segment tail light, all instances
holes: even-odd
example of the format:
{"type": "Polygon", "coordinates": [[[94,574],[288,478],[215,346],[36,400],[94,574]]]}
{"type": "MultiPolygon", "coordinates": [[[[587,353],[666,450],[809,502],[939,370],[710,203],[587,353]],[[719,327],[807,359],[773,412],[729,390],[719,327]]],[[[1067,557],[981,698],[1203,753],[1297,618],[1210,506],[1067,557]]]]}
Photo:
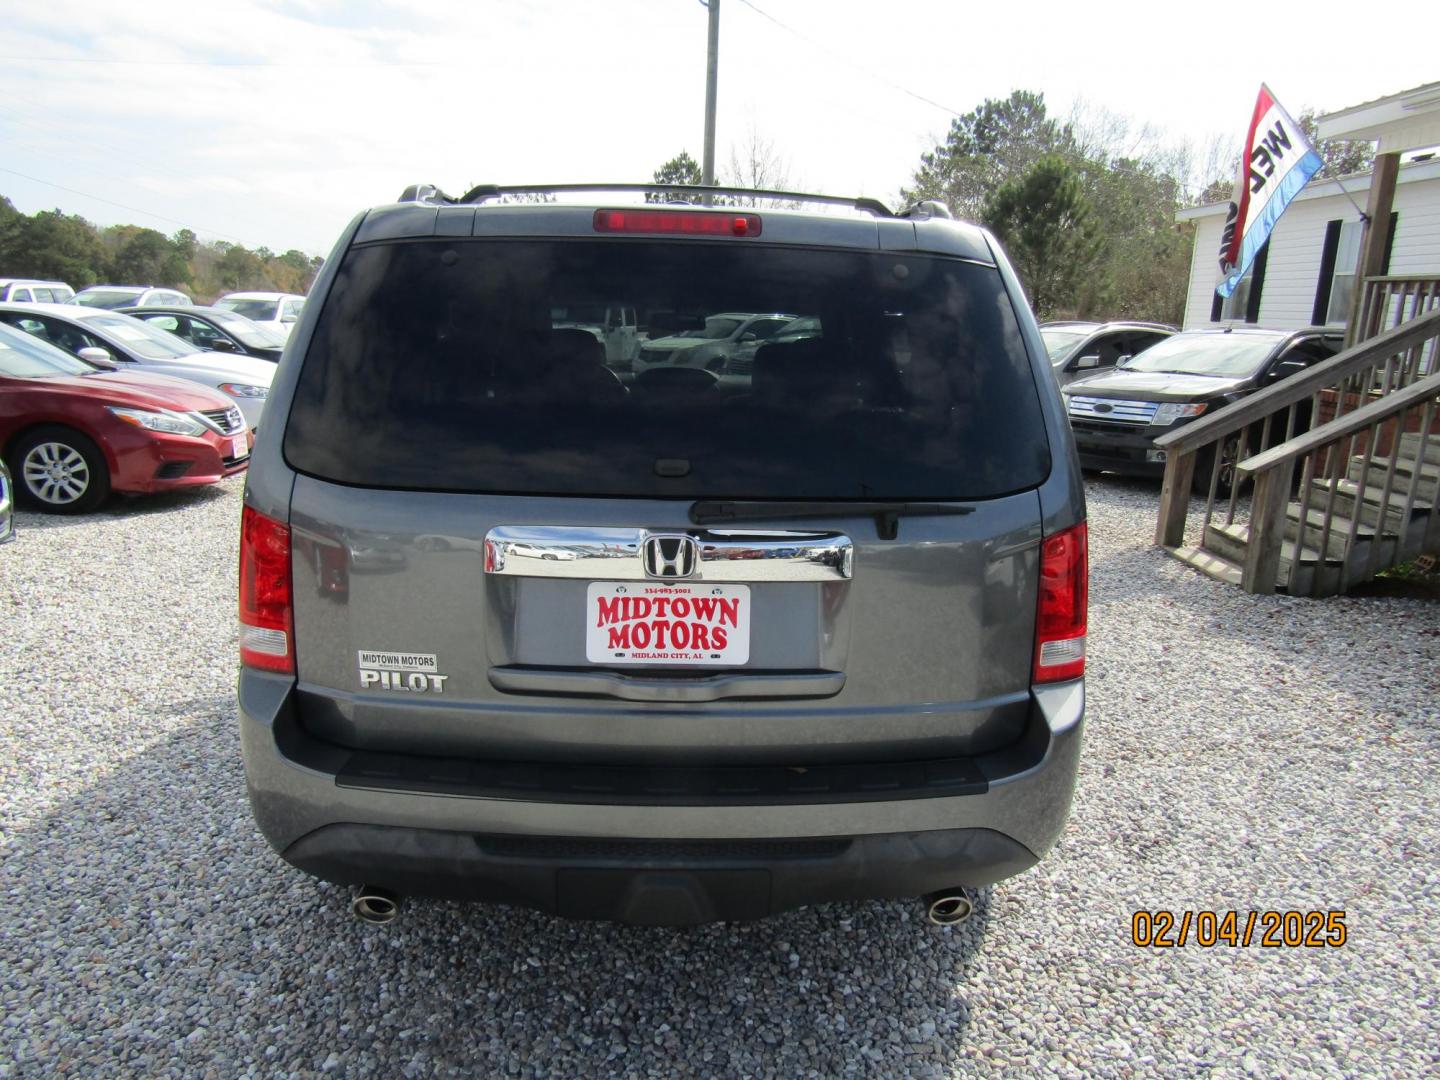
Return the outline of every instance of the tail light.
{"type": "Polygon", "coordinates": [[[1038,683],[1076,678],[1084,675],[1088,593],[1088,535],[1086,523],[1082,523],[1044,539],[1041,549],[1039,590],[1037,604],[1033,679],[1038,683]]]}
{"type": "Polygon", "coordinates": [[[290,529],[245,505],[242,512],[239,583],[240,656],[242,665],[284,673],[294,673],[293,620],[290,529]]]}

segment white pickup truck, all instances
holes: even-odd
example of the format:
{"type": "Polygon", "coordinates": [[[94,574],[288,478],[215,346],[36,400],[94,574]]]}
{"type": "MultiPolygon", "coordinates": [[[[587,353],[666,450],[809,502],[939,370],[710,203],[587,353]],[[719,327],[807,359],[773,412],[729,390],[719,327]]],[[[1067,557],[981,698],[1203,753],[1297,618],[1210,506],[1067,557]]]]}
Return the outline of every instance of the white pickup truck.
{"type": "Polygon", "coordinates": [[[622,305],[602,305],[596,304],[554,308],[551,312],[552,329],[573,328],[583,329],[593,333],[605,347],[605,363],[615,370],[630,371],[639,352],[641,339],[635,308],[622,305]]]}

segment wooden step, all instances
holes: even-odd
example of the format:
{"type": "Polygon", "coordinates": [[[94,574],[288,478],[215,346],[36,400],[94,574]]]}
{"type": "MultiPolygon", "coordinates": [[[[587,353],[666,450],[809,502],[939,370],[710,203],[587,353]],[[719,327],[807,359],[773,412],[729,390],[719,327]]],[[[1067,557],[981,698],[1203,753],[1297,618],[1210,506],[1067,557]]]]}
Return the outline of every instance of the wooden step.
{"type": "MultiPolygon", "coordinates": [[[[1251,527],[1243,524],[1211,524],[1206,527],[1203,547],[1188,546],[1169,549],[1175,557],[1214,578],[1236,585],[1243,585],[1243,568],[1251,527]]],[[[1299,567],[1294,591],[1299,595],[1308,594],[1316,568],[1322,565],[1336,578],[1344,560],[1333,556],[1322,557],[1317,548],[1306,546],[1299,549],[1299,567]]],[[[1293,539],[1282,540],[1280,566],[1277,576],[1277,587],[1283,591],[1287,588],[1291,565],[1295,561],[1297,548],[1293,539]]]]}
{"type": "MultiPolygon", "coordinates": [[[[1308,506],[1324,511],[1331,486],[1335,491],[1333,516],[1349,518],[1358,511],[1361,525],[1375,527],[1379,525],[1383,516],[1385,520],[1385,531],[1403,534],[1406,530],[1405,495],[1392,493],[1382,506],[1380,489],[1368,486],[1363,488],[1350,478],[1332,480],[1312,480],[1308,506]]],[[[1409,519],[1413,519],[1429,513],[1434,504],[1428,500],[1418,498],[1410,508],[1409,519]]]]}
{"type": "MultiPolygon", "coordinates": [[[[1411,481],[1418,469],[1419,477],[1416,487],[1417,498],[1433,503],[1440,490],[1440,464],[1418,463],[1413,459],[1402,457],[1396,458],[1391,485],[1392,493],[1398,493],[1402,496],[1408,492],[1411,481]]],[[[1390,468],[1390,458],[1373,458],[1365,472],[1370,487],[1377,491],[1383,488],[1390,468]]],[[[1361,479],[1363,457],[1358,455],[1351,460],[1347,478],[1358,483],[1361,479]]]]}
{"type": "MultiPolygon", "coordinates": [[[[1350,556],[1369,558],[1368,546],[1377,540],[1376,526],[1361,523],[1355,527],[1355,551],[1348,550],[1351,520],[1336,512],[1332,517],[1324,548],[1328,556],[1343,560],[1350,556]]],[[[1323,507],[1312,506],[1307,511],[1303,534],[1304,547],[1320,550],[1325,516],[1323,507]]],[[[1285,535],[1287,539],[1294,540],[1301,535],[1299,502],[1292,502],[1287,506],[1285,535]]],[[[1386,530],[1377,537],[1382,544],[1388,543],[1392,551],[1399,534],[1392,530],[1386,530]]]]}
{"type": "MultiPolygon", "coordinates": [[[[1418,432],[1402,434],[1399,441],[1399,455],[1404,458],[1415,460],[1419,455],[1420,436],[1418,432]]],[[[1426,463],[1440,465],[1440,428],[1431,431],[1425,445],[1423,458],[1426,463]]]]}
{"type": "MultiPolygon", "coordinates": [[[[1199,549],[1228,562],[1243,566],[1248,548],[1251,531],[1249,524],[1212,524],[1206,526],[1203,544],[1199,549]]],[[[1316,544],[1308,540],[1299,550],[1302,565],[1321,562],[1321,554],[1316,544]]],[[[1344,560],[1343,545],[1349,522],[1342,522],[1338,527],[1341,532],[1341,550],[1328,553],[1324,558],[1325,564],[1339,566],[1344,560]]],[[[1297,548],[1292,528],[1288,528],[1281,549],[1282,561],[1292,559],[1297,548]]],[[[1286,524],[1293,526],[1298,525],[1298,506],[1291,506],[1290,511],[1291,517],[1286,524]]],[[[1307,534],[1318,534],[1318,525],[1307,525],[1307,534]]],[[[1364,539],[1373,538],[1373,530],[1365,530],[1364,539]]],[[[1332,521],[1332,532],[1336,531],[1336,525],[1332,521]]]]}
{"type": "Polygon", "coordinates": [[[1290,583],[1291,568],[1296,559],[1296,546],[1293,540],[1288,539],[1283,542],[1277,577],[1280,589],[1295,595],[1332,595],[1343,590],[1344,561],[1334,556],[1322,557],[1319,551],[1310,547],[1301,548],[1299,554],[1299,565],[1296,569],[1294,583],[1290,583]]]}
{"type": "Polygon", "coordinates": [[[1239,587],[1243,585],[1242,566],[1200,547],[1183,546],[1167,549],[1171,554],[1189,565],[1215,579],[1239,587]]]}
{"type": "Polygon", "coordinates": [[[1251,528],[1245,524],[1219,524],[1211,523],[1206,526],[1203,539],[1204,550],[1241,567],[1245,562],[1251,528]]]}

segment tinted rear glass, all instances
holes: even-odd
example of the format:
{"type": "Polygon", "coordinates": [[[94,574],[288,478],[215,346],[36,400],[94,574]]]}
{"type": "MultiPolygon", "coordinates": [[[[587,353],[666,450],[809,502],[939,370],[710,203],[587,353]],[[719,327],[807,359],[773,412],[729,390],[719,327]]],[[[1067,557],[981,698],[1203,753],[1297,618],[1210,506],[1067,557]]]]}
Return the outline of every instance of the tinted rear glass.
{"type": "Polygon", "coordinates": [[[285,342],[284,336],[243,316],[224,314],[215,314],[212,318],[217,325],[243,343],[252,347],[282,349],[285,342]]]}
{"type": "Polygon", "coordinates": [[[140,290],[123,290],[87,289],[75,296],[75,302],[85,306],[112,309],[134,304],[141,294],[140,290]]]}
{"type": "Polygon", "coordinates": [[[302,472],[349,484],[428,490],[688,498],[945,499],[996,495],[1038,485],[1050,461],[1036,385],[996,269],[946,258],[706,242],[477,240],[383,244],[351,249],[340,267],[303,365],[286,431],[286,459],[302,472]],[[743,333],[732,339],[713,336],[714,316],[782,313],[814,322],[772,344],[743,333]],[[556,313],[602,306],[636,309],[640,340],[612,339],[555,318],[556,313]],[[679,337],[694,345],[636,363],[645,342],[679,337]]]}
{"type": "Polygon", "coordinates": [[[269,321],[275,321],[279,307],[279,302],[272,300],[228,299],[223,298],[216,301],[215,306],[224,310],[229,310],[252,320],[269,321]]]}

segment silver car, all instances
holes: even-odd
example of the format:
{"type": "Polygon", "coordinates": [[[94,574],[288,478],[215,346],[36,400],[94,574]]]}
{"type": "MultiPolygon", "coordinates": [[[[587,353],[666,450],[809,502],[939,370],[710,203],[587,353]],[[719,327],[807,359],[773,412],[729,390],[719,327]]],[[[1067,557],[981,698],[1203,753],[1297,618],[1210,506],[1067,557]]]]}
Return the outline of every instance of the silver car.
{"type": "Polygon", "coordinates": [[[239,715],[248,786],[259,829],[288,863],[355,890],[355,913],[376,923],[394,917],[404,894],[519,904],[563,916],[663,925],[752,918],[819,901],[922,896],[934,922],[957,922],[970,912],[969,890],[1027,870],[1053,846],[1066,820],[1080,754],[1086,622],[1086,525],[1080,469],[1039,333],[1015,276],[992,236],[929,205],[896,216],[874,202],[806,197],[840,209],[758,211],[631,203],[638,189],[585,189],[586,202],[501,206],[497,187],[453,199],[425,187],[355,218],[326,262],[289,344],[251,460],[241,526],[239,715]],[[805,312],[815,331],[757,347],[749,371],[720,378],[700,368],[616,372],[593,333],[556,323],[556,313],[604,302],[635,307],[644,326],[683,326],[716,311],[805,312]]]}

